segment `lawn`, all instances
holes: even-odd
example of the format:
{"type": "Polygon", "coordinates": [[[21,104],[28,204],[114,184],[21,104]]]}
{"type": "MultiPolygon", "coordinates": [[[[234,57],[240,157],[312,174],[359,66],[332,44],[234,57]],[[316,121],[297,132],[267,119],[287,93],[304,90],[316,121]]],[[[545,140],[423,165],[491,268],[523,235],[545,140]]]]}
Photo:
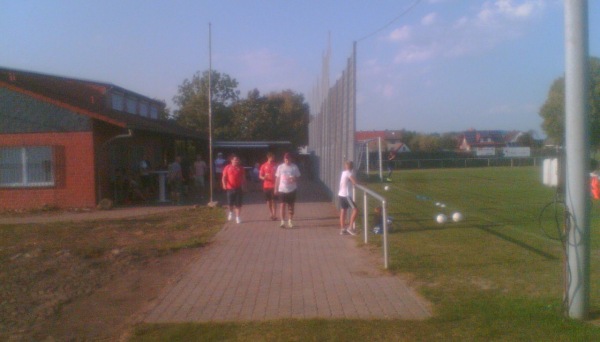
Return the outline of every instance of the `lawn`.
{"type": "MultiPolygon", "coordinates": [[[[523,167],[519,168],[493,168],[396,171],[388,191],[384,191],[381,183],[367,184],[374,190],[386,196],[390,215],[394,217],[394,230],[389,237],[390,271],[409,275],[413,286],[433,304],[434,318],[424,321],[377,320],[365,321],[337,320],[288,320],[246,323],[159,325],[144,325],[137,328],[131,340],[138,341],[238,340],[243,341],[347,341],[364,340],[375,341],[425,340],[484,341],[585,341],[600,340],[600,328],[592,322],[581,322],[565,318],[563,303],[563,249],[554,209],[555,190],[541,185],[540,168],[523,167]],[[461,211],[466,219],[457,223],[438,224],[435,220],[437,213],[449,213],[461,211]],[[442,208],[435,203],[444,203],[446,207],[442,208]]],[[[600,227],[599,203],[592,203],[591,284],[598,284],[599,239],[597,233],[600,227]]],[[[600,289],[591,285],[591,318],[595,319],[600,311],[600,289]]],[[[372,236],[372,246],[377,247],[381,242],[380,236],[372,236]]]]}

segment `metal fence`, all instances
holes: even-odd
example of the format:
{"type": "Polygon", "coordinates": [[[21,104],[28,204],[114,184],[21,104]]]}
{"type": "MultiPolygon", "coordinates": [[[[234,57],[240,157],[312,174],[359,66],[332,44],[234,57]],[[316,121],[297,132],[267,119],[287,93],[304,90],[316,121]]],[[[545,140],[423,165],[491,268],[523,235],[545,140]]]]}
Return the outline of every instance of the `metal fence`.
{"type": "Polygon", "coordinates": [[[326,187],[332,198],[335,192],[344,160],[355,160],[355,146],[354,142],[356,110],[356,42],[353,47],[352,55],[347,61],[347,65],[341,76],[332,87],[329,87],[329,70],[330,48],[323,56],[322,74],[321,78],[314,87],[310,104],[311,119],[309,125],[309,150],[313,157],[313,173],[326,187]]]}
{"type": "Polygon", "coordinates": [[[499,158],[447,158],[425,159],[413,159],[397,160],[393,161],[393,169],[420,169],[443,168],[461,168],[484,167],[508,167],[531,166],[541,166],[545,157],[525,157],[511,158],[507,157],[499,158]]]}

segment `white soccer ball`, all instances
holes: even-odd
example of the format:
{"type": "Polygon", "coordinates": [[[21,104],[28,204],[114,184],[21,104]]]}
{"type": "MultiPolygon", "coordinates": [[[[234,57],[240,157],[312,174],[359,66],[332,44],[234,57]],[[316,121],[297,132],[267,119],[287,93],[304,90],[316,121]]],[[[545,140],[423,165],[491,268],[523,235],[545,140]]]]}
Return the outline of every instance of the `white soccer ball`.
{"type": "Polygon", "coordinates": [[[388,191],[390,187],[387,185],[384,187],[385,192],[386,191],[388,191]]]}
{"type": "Polygon", "coordinates": [[[454,214],[453,212],[452,219],[454,222],[458,222],[463,220],[463,216],[462,213],[458,212],[455,212],[454,214]]]}
{"type": "Polygon", "coordinates": [[[436,221],[440,224],[446,223],[447,221],[447,216],[443,214],[438,214],[436,218],[436,221]]]}

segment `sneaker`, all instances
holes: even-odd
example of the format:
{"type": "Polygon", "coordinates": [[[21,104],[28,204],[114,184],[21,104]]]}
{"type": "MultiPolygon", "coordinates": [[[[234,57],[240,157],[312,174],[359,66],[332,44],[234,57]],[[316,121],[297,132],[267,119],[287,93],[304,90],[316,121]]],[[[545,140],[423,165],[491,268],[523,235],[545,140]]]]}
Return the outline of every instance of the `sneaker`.
{"type": "Polygon", "coordinates": [[[346,228],[347,233],[351,235],[355,236],[359,233],[354,229],[352,228],[348,228],[347,230],[346,228]]]}
{"type": "Polygon", "coordinates": [[[236,217],[236,223],[239,224],[241,223],[241,218],[240,217],[236,217]]]}
{"type": "Polygon", "coordinates": [[[286,221],[282,220],[281,219],[280,228],[285,228],[285,222],[286,221]]]}
{"type": "Polygon", "coordinates": [[[228,212],[227,220],[230,221],[233,219],[233,214],[232,212],[228,212]]]}
{"type": "Polygon", "coordinates": [[[289,228],[293,228],[293,224],[291,219],[289,219],[288,222],[288,226],[289,228]]]}
{"type": "Polygon", "coordinates": [[[340,231],[340,235],[347,235],[350,233],[346,230],[348,229],[343,229],[341,230],[340,231]]]}

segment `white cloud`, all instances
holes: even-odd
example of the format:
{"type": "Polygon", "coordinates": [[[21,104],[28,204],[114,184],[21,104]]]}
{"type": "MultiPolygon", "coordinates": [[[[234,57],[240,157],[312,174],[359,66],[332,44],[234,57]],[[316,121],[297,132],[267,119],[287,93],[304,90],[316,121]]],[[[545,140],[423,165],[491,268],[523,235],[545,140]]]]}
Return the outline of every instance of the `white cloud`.
{"type": "MultiPolygon", "coordinates": [[[[439,20],[439,11],[430,13],[421,18],[419,30],[410,30],[410,46],[401,46],[394,56],[394,63],[410,63],[421,62],[440,57],[454,58],[478,53],[492,49],[500,43],[521,36],[525,25],[519,24],[535,17],[545,9],[545,0],[489,0],[476,7],[471,7],[469,12],[463,12],[456,20],[439,20]]],[[[408,38],[408,32],[401,34],[402,30],[398,29],[388,36],[389,41],[400,41],[403,36],[405,42],[408,38]]]]}
{"type": "Polygon", "coordinates": [[[438,47],[435,44],[427,46],[422,46],[412,45],[402,49],[397,53],[394,59],[394,63],[404,63],[419,62],[427,60],[437,55],[438,51],[438,47]]]}
{"type": "Polygon", "coordinates": [[[438,17],[437,13],[433,12],[428,14],[421,19],[421,24],[424,26],[428,26],[432,25],[436,22],[438,17]]]}
{"type": "Polygon", "coordinates": [[[401,41],[405,41],[410,39],[412,30],[409,26],[405,25],[392,31],[387,38],[391,41],[396,42],[401,41]]]}
{"type": "Polygon", "coordinates": [[[493,1],[489,1],[483,4],[477,16],[477,17],[481,23],[486,24],[497,22],[508,19],[509,20],[524,20],[533,16],[545,7],[544,1],[540,0],[527,0],[523,1],[507,0],[497,0],[493,1]]]}

